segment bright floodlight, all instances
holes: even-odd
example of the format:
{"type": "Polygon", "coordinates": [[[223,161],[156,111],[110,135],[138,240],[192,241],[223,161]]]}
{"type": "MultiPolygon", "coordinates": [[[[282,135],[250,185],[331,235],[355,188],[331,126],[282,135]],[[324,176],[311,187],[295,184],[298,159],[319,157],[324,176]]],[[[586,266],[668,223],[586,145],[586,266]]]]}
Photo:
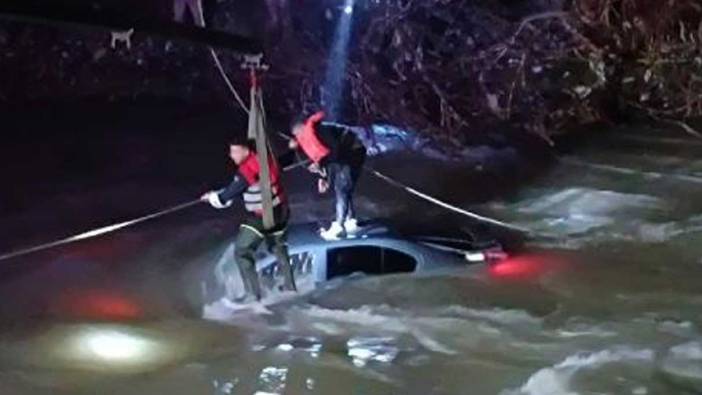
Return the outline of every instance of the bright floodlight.
{"type": "Polygon", "coordinates": [[[166,348],[163,341],[145,332],[122,326],[105,325],[87,327],[71,334],[69,349],[64,349],[60,352],[71,361],[87,364],[97,369],[116,368],[129,370],[161,364],[176,356],[177,350],[166,348]]]}
{"type": "Polygon", "coordinates": [[[98,332],[87,334],[83,340],[86,350],[98,358],[110,361],[132,361],[141,359],[150,352],[153,352],[153,344],[151,341],[115,331],[108,331],[104,332],[98,332]]]}
{"type": "Polygon", "coordinates": [[[344,12],[347,14],[352,14],[353,12],[353,7],[352,5],[348,5],[344,7],[344,12]]]}
{"type": "Polygon", "coordinates": [[[59,325],[49,331],[37,340],[44,356],[41,363],[63,368],[103,372],[139,373],[161,367],[185,357],[189,351],[189,343],[179,341],[179,337],[167,336],[158,327],[150,328],[104,323],[106,324],[81,324],[59,325]]]}

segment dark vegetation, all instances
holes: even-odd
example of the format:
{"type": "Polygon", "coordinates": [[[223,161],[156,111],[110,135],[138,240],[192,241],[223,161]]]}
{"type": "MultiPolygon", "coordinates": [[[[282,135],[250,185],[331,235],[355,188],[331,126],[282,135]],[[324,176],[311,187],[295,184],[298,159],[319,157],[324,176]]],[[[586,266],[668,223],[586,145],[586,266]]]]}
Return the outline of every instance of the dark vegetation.
{"type": "MultiPolygon", "coordinates": [[[[696,136],[695,119],[702,114],[702,6],[697,0],[380,0],[357,0],[347,79],[345,118],[351,123],[387,122],[444,137],[458,144],[479,133],[495,130],[525,132],[550,142],[554,134],[584,124],[603,121],[619,123],[637,115],[673,125],[696,136]]],[[[0,27],[0,103],[9,106],[26,103],[79,100],[137,101],[152,98],[231,105],[231,97],[204,47],[134,34],[132,50],[110,48],[108,31],[78,30],[5,21],[0,27]]],[[[209,27],[262,38],[267,45],[267,60],[272,66],[267,83],[268,111],[283,118],[318,106],[330,45],[343,2],[336,0],[270,0],[259,2],[205,0],[205,18],[209,27]]],[[[171,1],[121,2],[102,1],[107,6],[119,4],[121,12],[138,12],[149,18],[171,18],[171,1]]],[[[245,93],[246,79],[238,57],[220,51],[226,69],[240,92],[245,93]]]]}

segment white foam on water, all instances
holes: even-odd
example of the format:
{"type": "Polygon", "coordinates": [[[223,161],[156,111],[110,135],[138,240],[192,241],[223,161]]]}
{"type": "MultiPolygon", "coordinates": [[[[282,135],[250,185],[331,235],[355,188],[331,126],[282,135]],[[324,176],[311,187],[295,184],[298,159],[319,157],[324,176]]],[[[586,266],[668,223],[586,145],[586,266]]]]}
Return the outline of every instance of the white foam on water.
{"type": "Polygon", "coordinates": [[[235,313],[245,311],[257,314],[273,314],[267,307],[305,295],[315,290],[316,284],[313,275],[300,275],[295,278],[298,291],[294,292],[268,288],[264,283],[262,277],[259,272],[263,294],[262,301],[253,303],[237,303],[232,301],[246,296],[246,292],[238,266],[233,262],[234,250],[234,245],[229,245],[219,259],[215,268],[215,277],[220,284],[224,285],[225,295],[219,299],[203,307],[202,317],[207,320],[228,321],[234,318],[235,313]]]}
{"type": "Polygon", "coordinates": [[[407,328],[405,324],[399,319],[392,317],[373,313],[373,307],[369,306],[363,306],[357,309],[342,310],[340,309],[329,309],[317,306],[311,306],[305,310],[305,314],[312,318],[316,318],[327,319],[347,324],[367,326],[390,332],[405,332],[407,328]]]}
{"type": "Polygon", "coordinates": [[[399,353],[399,349],[394,344],[394,338],[372,338],[361,337],[357,338],[353,338],[347,341],[347,354],[352,360],[355,366],[360,367],[364,367],[370,362],[389,363],[393,362],[399,353]]]}
{"type": "Polygon", "coordinates": [[[702,232],[702,216],[698,215],[689,218],[683,221],[671,222],[660,224],[664,231],[664,237],[659,241],[667,241],[673,238],[694,233],[702,232]]]}
{"type": "Polygon", "coordinates": [[[288,372],[288,367],[267,366],[261,370],[258,379],[258,385],[267,392],[256,392],[260,394],[282,394],[286,387],[288,372]]]}
{"type": "Polygon", "coordinates": [[[577,248],[588,242],[595,242],[599,238],[606,240],[617,235],[631,236],[636,238],[661,239],[661,234],[669,234],[668,230],[655,224],[649,225],[637,219],[652,212],[661,211],[665,206],[661,199],[647,195],[622,193],[613,191],[587,188],[568,188],[543,193],[538,198],[531,198],[506,208],[528,215],[529,218],[518,223],[534,231],[552,235],[569,236],[555,242],[554,247],[569,248],[577,248]]]}
{"type": "Polygon", "coordinates": [[[287,301],[295,299],[304,295],[309,292],[277,291],[269,292],[261,301],[249,303],[240,303],[234,302],[224,296],[218,300],[204,306],[203,309],[203,318],[208,320],[223,321],[227,321],[235,318],[237,312],[248,312],[263,315],[272,315],[273,313],[268,307],[287,301]]]}
{"type": "Polygon", "coordinates": [[[633,134],[622,134],[618,133],[618,134],[612,136],[612,138],[646,143],[647,144],[669,144],[673,145],[696,146],[702,146],[702,142],[698,140],[693,139],[689,138],[678,138],[662,137],[658,136],[654,137],[650,137],[633,134]]]}
{"type": "Polygon", "coordinates": [[[450,355],[459,354],[457,352],[444,345],[430,336],[426,334],[422,331],[416,328],[410,328],[409,333],[413,335],[422,346],[427,349],[434,352],[439,353],[450,355]]]}
{"type": "Polygon", "coordinates": [[[573,378],[579,371],[597,369],[613,363],[652,363],[654,356],[654,352],[648,349],[638,350],[627,347],[621,347],[595,352],[582,352],[568,357],[561,362],[551,367],[541,369],[531,376],[520,389],[503,391],[501,395],[577,395],[578,393],[570,388],[573,378]]]}
{"type": "Polygon", "coordinates": [[[694,216],[681,221],[673,221],[656,223],[635,219],[627,221],[620,221],[616,223],[616,227],[600,234],[589,238],[588,242],[600,241],[620,241],[650,243],[663,243],[685,236],[702,232],[702,216],[694,216]]]}
{"type": "Polygon", "coordinates": [[[638,176],[653,180],[668,179],[684,182],[698,184],[702,184],[702,177],[691,176],[686,174],[670,173],[664,173],[624,167],[605,164],[588,162],[572,158],[566,158],[561,161],[569,164],[586,167],[602,171],[618,174],[638,176]]]}
{"type": "Polygon", "coordinates": [[[238,313],[248,312],[249,313],[261,315],[269,315],[274,314],[267,308],[267,304],[264,301],[251,303],[236,303],[231,301],[226,298],[221,298],[221,299],[206,305],[203,308],[203,318],[209,320],[226,322],[235,318],[238,313]]]}
{"type": "Polygon", "coordinates": [[[618,334],[615,332],[609,331],[596,327],[590,329],[574,330],[559,330],[556,332],[559,337],[568,339],[572,338],[587,337],[603,338],[614,337],[618,334]]]}
{"type": "Polygon", "coordinates": [[[231,318],[232,314],[232,310],[224,303],[220,300],[208,304],[203,307],[203,318],[207,320],[220,321],[225,321],[231,318]]]}
{"type": "Polygon", "coordinates": [[[610,241],[630,241],[646,243],[663,243],[685,236],[702,232],[702,216],[696,216],[680,221],[674,221],[659,223],[654,223],[642,221],[632,221],[619,227],[608,234],[602,236],[603,240],[606,237],[610,241]]]}
{"type": "Polygon", "coordinates": [[[244,298],[245,294],[243,281],[239,271],[238,266],[234,262],[234,245],[230,243],[221,255],[215,266],[215,277],[219,283],[224,285],[225,287],[226,296],[232,299],[244,298]]]}
{"type": "Polygon", "coordinates": [[[517,210],[524,213],[542,213],[548,211],[552,211],[554,207],[565,204],[572,199],[574,199],[583,192],[583,189],[577,188],[571,188],[537,198],[528,200],[526,202],[518,204],[517,210]]]}
{"type": "Polygon", "coordinates": [[[635,395],[647,395],[648,393],[648,388],[643,386],[639,387],[638,387],[632,390],[632,394],[635,395]]]}
{"type": "Polygon", "coordinates": [[[697,360],[702,361],[702,342],[690,342],[673,347],[670,351],[673,357],[678,358],[692,360],[697,360]]]}
{"type": "Polygon", "coordinates": [[[521,222],[520,225],[531,229],[537,232],[564,236],[559,239],[545,240],[537,243],[543,247],[574,249],[589,245],[601,243],[610,243],[616,241],[648,243],[652,244],[669,242],[677,238],[702,233],[702,216],[694,216],[680,221],[658,222],[649,222],[639,219],[636,215],[618,220],[614,217],[579,215],[573,215],[568,217],[552,218],[544,218],[529,222],[521,222]]]}
{"type": "Polygon", "coordinates": [[[518,211],[531,214],[548,214],[562,217],[579,216],[607,216],[625,210],[645,210],[658,209],[662,208],[662,201],[655,197],[646,195],[628,194],[605,190],[600,190],[585,188],[569,188],[519,204],[518,211]]]}
{"type": "Polygon", "coordinates": [[[610,325],[609,329],[606,324],[596,323],[589,319],[579,318],[572,318],[564,324],[564,325],[553,331],[554,335],[559,338],[568,340],[572,339],[585,338],[603,339],[617,337],[619,334],[616,329],[613,329],[610,325]]]}
{"type": "Polygon", "coordinates": [[[671,348],[668,354],[664,359],[661,366],[663,371],[673,376],[690,380],[702,384],[702,341],[692,341],[671,348]]]}
{"type": "Polygon", "coordinates": [[[541,232],[550,232],[550,234],[571,235],[575,235],[584,234],[592,230],[609,226],[615,223],[615,219],[604,216],[595,216],[579,214],[573,214],[565,217],[551,218],[547,218],[530,225],[530,229],[535,229],[541,232]]]}
{"type": "Polygon", "coordinates": [[[443,310],[445,313],[458,315],[460,317],[478,320],[482,320],[497,324],[509,326],[520,325],[541,325],[543,321],[541,318],[533,316],[524,310],[506,309],[497,308],[489,309],[474,309],[461,306],[456,305],[447,307],[443,310]]]}
{"type": "MultiPolygon", "coordinates": [[[[364,306],[357,309],[342,310],[334,309],[328,309],[316,306],[311,306],[303,311],[311,319],[323,319],[345,324],[346,329],[351,326],[360,326],[364,328],[370,328],[374,331],[382,333],[403,333],[412,335],[420,345],[431,351],[446,354],[456,354],[456,352],[433,338],[417,327],[420,325],[421,319],[410,317],[398,317],[375,313],[372,306],[364,306]]],[[[316,328],[320,328],[320,323],[313,323],[312,326],[316,328]]],[[[323,323],[323,325],[328,325],[328,323],[323,323]]],[[[335,330],[340,327],[334,327],[335,330]]]]}
{"type": "Polygon", "coordinates": [[[685,337],[695,335],[695,326],[692,322],[688,321],[677,322],[675,321],[663,321],[658,326],[658,330],[663,333],[671,334],[677,336],[685,337]]]}

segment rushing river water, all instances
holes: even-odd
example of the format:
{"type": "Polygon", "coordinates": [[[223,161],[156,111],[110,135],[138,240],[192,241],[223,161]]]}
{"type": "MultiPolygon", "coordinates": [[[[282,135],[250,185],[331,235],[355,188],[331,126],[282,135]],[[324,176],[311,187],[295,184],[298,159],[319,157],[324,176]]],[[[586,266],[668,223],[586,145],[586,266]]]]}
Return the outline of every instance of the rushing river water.
{"type": "MultiPolygon", "coordinates": [[[[273,309],[272,315],[251,315],[223,324],[192,319],[173,318],[123,323],[52,322],[30,332],[15,328],[4,336],[0,353],[0,394],[496,394],[500,395],[615,394],[702,394],[702,238],[702,169],[701,142],[644,132],[616,137],[565,157],[548,174],[508,200],[486,204],[479,210],[533,229],[537,236],[524,253],[513,256],[504,270],[485,270],[477,276],[459,272],[433,277],[396,276],[352,279],[334,288],[313,293],[273,309]]],[[[113,308],[128,315],[129,305],[113,308]]]]}

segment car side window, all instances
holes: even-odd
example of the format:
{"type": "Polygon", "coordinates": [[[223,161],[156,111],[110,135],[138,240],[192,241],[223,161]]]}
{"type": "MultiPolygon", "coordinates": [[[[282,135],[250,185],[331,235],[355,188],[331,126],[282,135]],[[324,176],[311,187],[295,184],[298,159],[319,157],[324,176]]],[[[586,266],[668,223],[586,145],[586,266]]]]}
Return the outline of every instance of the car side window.
{"type": "Polygon", "coordinates": [[[396,273],[411,272],[415,270],[417,263],[416,259],[409,255],[396,250],[383,248],[372,246],[356,246],[331,249],[328,253],[327,264],[327,279],[331,279],[342,276],[346,276],[358,272],[370,275],[376,275],[396,273]]]}
{"type": "Polygon", "coordinates": [[[383,271],[385,274],[414,272],[418,263],[414,257],[392,249],[383,249],[383,271]]]}
{"type": "Polygon", "coordinates": [[[331,249],[328,253],[327,264],[327,279],[331,279],[342,276],[346,276],[354,273],[359,272],[371,275],[377,275],[382,273],[381,264],[382,266],[382,252],[381,248],[372,246],[359,246],[357,247],[347,247],[331,249]]]}

